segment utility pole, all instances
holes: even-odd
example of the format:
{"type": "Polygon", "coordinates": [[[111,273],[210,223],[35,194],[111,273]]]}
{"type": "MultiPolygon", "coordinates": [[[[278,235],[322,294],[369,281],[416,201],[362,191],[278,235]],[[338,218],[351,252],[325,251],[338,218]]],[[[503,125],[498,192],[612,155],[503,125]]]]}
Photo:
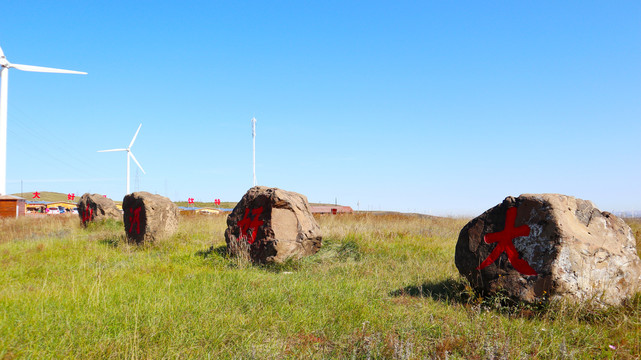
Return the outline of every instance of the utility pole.
{"type": "Polygon", "coordinates": [[[256,120],[254,116],[251,120],[252,127],[252,131],[253,151],[253,186],[257,186],[256,173],[256,169],[255,144],[255,140],[256,132],[255,130],[256,120]]]}

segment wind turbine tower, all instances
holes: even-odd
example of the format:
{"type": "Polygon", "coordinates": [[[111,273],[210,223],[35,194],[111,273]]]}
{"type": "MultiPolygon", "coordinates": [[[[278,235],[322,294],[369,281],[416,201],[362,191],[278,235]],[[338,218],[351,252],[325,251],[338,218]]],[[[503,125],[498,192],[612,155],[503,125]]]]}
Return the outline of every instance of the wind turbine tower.
{"type": "Polygon", "coordinates": [[[255,130],[256,120],[254,116],[251,121],[252,126],[252,130],[253,150],[253,186],[257,185],[256,175],[256,171],[255,160],[256,160],[255,153],[255,140],[256,132],[255,130]]]}
{"type": "Polygon", "coordinates": [[[16,64],[9,63],[0,47],[0,195],[6,195],[6,171],[7,149],[7,113],[8,91],[8,75],[10,67],[19,70],[33,72],[58,73],[75,74],[88,74],[84,72],[36,66],[16,64]]]}
{"type": "Polygon", "coordinates": [[[130,159],[133,159],[143,173],[146,174],[144,170],[133,154],[130,150],[141,128],[142,124],[140,124],[135,134],[128,147],[123,149],[118,149],[102,150],[97,152],[108,152],[127,151],[127,168],[126,189],[126,195],[130,194],[130,159]]]}

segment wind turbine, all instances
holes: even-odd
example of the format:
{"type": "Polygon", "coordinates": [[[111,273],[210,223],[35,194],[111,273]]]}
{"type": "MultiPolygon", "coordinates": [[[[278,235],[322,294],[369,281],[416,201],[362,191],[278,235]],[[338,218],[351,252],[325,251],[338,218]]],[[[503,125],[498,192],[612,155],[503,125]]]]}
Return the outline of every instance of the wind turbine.
{"type": "Polygon", "coordinates": [[[126,195],[130,193],[130,185],[129,187],[130,179],[130,158],[134,160],[134,161],[142,171],[144,175],[146,174],[144,170],[133,154],[130,149],[134,143],[135,140],[141,128],[142,124],[140,124],[135,134],[128,147],[123,149],[118,149],[102,150],[97,152],[106,152],[127,151],[127,168],[126,191],[126,195]]]}
{"type": "Polygon", "coordinates": [[[0,195],[6,195],[6,170],[7,148],[7,112],[8,90],[8,75],[10,67],[19,70],[33,72],[58,73],[75,74],[88,74],[84,72],[75,71],[29,65],[11,64],[6,58],[0,46],[0,133],[0,195]]]}
{"type": "Polygon", "coordinates": [[[253,149],[253,186],[256,186],[257,184],[256,176],[255,163],[255,137],[256,133],[255,130],[256,120],[254,116],[251,121],[252,125],[252,129],[253,149]]]}

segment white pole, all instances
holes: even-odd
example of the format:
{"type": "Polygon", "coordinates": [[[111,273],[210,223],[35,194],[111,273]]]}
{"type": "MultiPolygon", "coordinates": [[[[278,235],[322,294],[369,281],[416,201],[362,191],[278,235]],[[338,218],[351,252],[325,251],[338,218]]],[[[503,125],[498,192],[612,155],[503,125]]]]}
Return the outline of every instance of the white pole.
{"type": "Polygon", "coordinates": [[[127,177],[126,182],[127,180],[126,187],[126,194],[124,195],[128,195],[130,190],[129,184],[130,178],[130,156],[129,151],[126,152],[127,156],[127,177]]]}
{"type": "Polygon", "coordinates": [[[2,67],[0,71],[0,195],[6,195],[6,170],[7,148],[7,120],[8,78],[8,68],[2,67]]]}
{"type": "Polygon", "coordinates": [[[253,186],[257,185],[256,175],[255,158],[255,134],[256,136],[255,128],[256,120],[254,116],[251,121],[252,125],[252,130],[253,150],[253,186]]]}

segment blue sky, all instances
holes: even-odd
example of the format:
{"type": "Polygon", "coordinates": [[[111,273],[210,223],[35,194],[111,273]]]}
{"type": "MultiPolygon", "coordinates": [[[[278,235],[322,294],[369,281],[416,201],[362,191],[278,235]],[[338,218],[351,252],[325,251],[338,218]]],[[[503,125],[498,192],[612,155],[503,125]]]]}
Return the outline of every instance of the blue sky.
{"type": "Polygon", "coordinates": [[[0,32],[0,44],[10,62],[85,71],[88,75],[39,74],[10,70],[9,89],[7,192],[30,191],[97,192],[119,200],[125,195],[126,154],[96,151],[127,146],[140,122],[143,126],[132,150],[148,174],[132,171],[131,188],[167,195],[173,200],[238,201],[252,184],[251,117],[257,117],[257,177],[260,184],[304,193],[311,202],[337,202],[364,210],[390,210],[445,215],[476,215],[512,194],[555,192],[591,200],[604,211],[641,210],[641,1],[493,2],[393,1],[254,2],[69,1],[15,2],[4,4],[0,32]]]}

